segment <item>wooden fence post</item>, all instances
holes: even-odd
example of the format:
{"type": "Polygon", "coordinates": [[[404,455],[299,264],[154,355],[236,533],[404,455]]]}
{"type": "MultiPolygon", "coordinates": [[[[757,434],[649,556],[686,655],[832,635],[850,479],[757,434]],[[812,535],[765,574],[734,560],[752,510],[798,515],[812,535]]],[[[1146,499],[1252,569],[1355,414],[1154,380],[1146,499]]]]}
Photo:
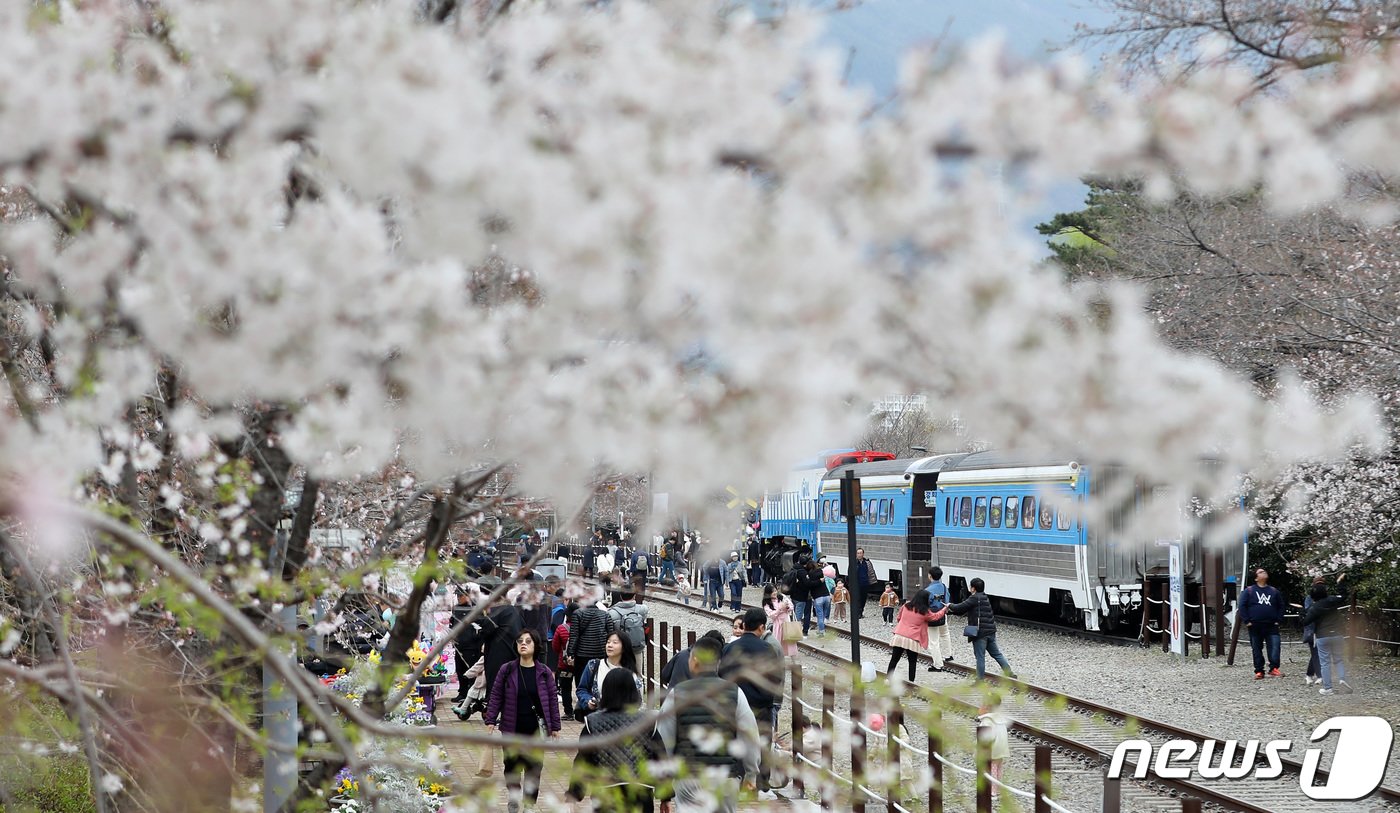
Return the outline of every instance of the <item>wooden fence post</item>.
{"type": "MultiPolygon", "coordinates": [[[[667,646],[669,637],[669,624],[662,620],[659,624],[657,675],[663,673],[669,659],[667,646]]],[[[674,653],[669,653],[672,658],[674,653]]]]}
{"type": "Polygon", "coordinates": [[[991,797],[992,791],[992,786],[988,777],[990,766],[990,739],[989,732],[980,727],[977,730],[974,766],[977,773],[975,782],[976,796],[976,810],[980,813],[991,813],[992,809],[991,797]]]}
{"type": "Polygon", "coordinates": [[[646,637],[645,656],[645,663],[644,667],[648,689],[647,694],[648,699],[654,699],[656,694],[656,673],[654,669],[655,657],[655,629],[653,626],[653,632],[646,637]]]}
{"type": "Polygon", "coordinates": [[[1167,583],[1163,581],[1161,594],[1160,611],[1160,619],[1159,624],[1162,631],[1162,651],[1165,653],[1170,651],[1171,645],[1170,622],[1170,592],[1167,583]]]}
{"type": "Polygon", "coordinates": [[[1121,813],[1121,778],[1109,778],[1108,773],[1108,764],[1104,765],[1104,773],[1103,796],[1101,807],[1101,813],[1121,813]]]}
{"type": "Polygon", "coordinates": [[[935,705],[931,709],[931,717],[927,730],[927,737],[928,763],[931,773],[932,781],[929,788],[929,813],[943,813],[943,765],[937,758],[941,753],[942,710],[935,705]]]}
{"type": "Polygon", "coordinates": [[[1186,797],[1182,799],[1181,806],[1182,813],[1201,813],[1202,809],[1202,800],[1195,797],[1186,797]]]}
{"type": "MultiPolygon", "coordinates": [[[[834,722],[835,676],[829,673],[823,676],[822,691],[822,764],[827,771],[834,771],[834,722]]],[[[829,781],[822,781],[822,805],[824,809],[834,809],[834,801],[832,791],[833,783],[829,781]]]]}
{"type": "Polygon", "coordinates": [[[1046,800],[1051,797],[1052,789],[1052,781],[1051,748],[1046,745],[1036,745],[1034,753],[1035,774],[1034,799],[1034,813],[1050,813],[1050,807],[1046,800]]]}
{"type": "Polygon", "coordinates": [[[1214,580],[1210,588],[1214,597],[1214,614],[1213,622],[1215,626],[1215,654],[1219,656],[1225,655],[1225,621],[1224,566],[1223,551],[1216,550],[1211,552],[1210,557],[1214,574],[1214,580]]]}
{"type": "Polygon", "coordinates": [[[805,732],[804,709],[801,703],[802,691],[802,671],[800,663],[794,662],[791,666],[792,720],[792,737],[791,744],[793,755],[793,786],[798,798],[805,798],[805,786],[802,776],[803,765],[799,756],[804,745],[803,736],[805,732]]]}
{"type": "Polygon", "coordinates": [[[679,625],[672,627],[671,634],[672,638],[671,642],[672,652],[672,658],[681,651],[682,633],[679,625]]]}
{"type": "Polygon", "coordinates": [[[899,750],[899,744],[896,740],[902,725],[902,708],[896,704],[890,708],[885,724],[886,741],[887,745],[886,756],[886,769],[891,778],[886,789],[887,799],[886,813],[897,813],[897,802],[902,793],[902,774],[899,750]]]}
{"type": "Polygon", "coordinates": [[[852,692],[849,705],[852,724],[851,758],[852,776],[852,813],[866,813],[866,795],[861,789],[864,784],[866,769],[867,745],[867,737],[864,727],[865,692],[858,675],[853,678],[852,692]]]}
{"type": "Polygon", "coordinates": [[[687,635],[687,646],[693,649],[697,640],[697,634],[695,630],[687,630],[686,637],[687,635]]]}

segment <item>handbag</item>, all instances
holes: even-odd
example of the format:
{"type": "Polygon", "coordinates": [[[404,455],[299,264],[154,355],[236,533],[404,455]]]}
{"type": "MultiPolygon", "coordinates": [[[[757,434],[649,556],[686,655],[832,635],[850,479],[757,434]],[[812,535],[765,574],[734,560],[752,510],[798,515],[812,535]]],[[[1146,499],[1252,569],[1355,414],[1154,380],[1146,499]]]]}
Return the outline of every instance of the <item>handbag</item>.
{"type": "Polygon", "coordinates": [[[974,624],[970,624],[965,626],[963,634],[966,637],[970,639],[974,639],[978,637],[980,633],[980,629],[978,625],[974,624]]]}
{"type": "Polygon", "coordinates": [[[801,623],[794,620],[787,620],[783,622],[781,637],[782,643],[796,643],[802,640],[803,636],[801,623]]]}

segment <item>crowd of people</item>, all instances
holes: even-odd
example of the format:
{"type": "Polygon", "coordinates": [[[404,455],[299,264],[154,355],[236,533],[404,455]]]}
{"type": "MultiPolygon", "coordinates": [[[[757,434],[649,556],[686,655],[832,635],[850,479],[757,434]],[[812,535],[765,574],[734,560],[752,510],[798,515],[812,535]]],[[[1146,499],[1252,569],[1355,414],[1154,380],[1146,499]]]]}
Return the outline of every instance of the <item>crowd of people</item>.
{"type": "MultiPolygon", "coordinates": [[[[647,691],[638,662],[650,633],[648,609],[630,590],[621,590],[606,609],[594,594],[582,601],[566,602],[561,582],[522,580],[491,606],[478,606],[489,597],[476,583],[459,589],[454,620],[467,621],[456,640],[459,693],[452,708],[463,721],[479,712],[487,730],[508,736],[501,748],[509,811],[533,808],[538,798],[545,763],[529,739],[560,736],[563,720],[571,717],[583,723],[579,742],[607,737],[599,747],[579,749],[568,791],[575,800],[590,796],[595,810],[653,811],[735,810],[741,787],[769,790],[774,775],[767,756],[782,699],[783,655],[771,640],[769,614],[755,608],[739,616],[730,640],[714,629],[668,662],[660,677],[662,715],[653,726],[642,717],[647,691]]],[[[481,761],[481,776],[493,775],[496,748],[488,748],[481,761]]]]}
{"type": "MultiPolygon", "coordinates": [[[[1341,574],[1330,589],[1323,577],[1315,578],[1301,606],[1294,604],[1302,610],[1303,641],[1309,648],[1310,656],[1304,679],[1307,686],[1320,684],[1319,693],[1325,697],[1336,693],[1349,694],[1354,691],[1346,679],[1346,666],[1344,657],[1345,617],[1341,611],[1348,603],[1345,585],[1345,574],[1341,574]]],[[[1240,593],[1238,619],[1248,632],[1253,659],[1254,679],[1282,678],[1280,625],[1289,606],[1281,591],[1269,584],[1269,574],[1265,568],[1255,570],[1255,581],[1240,593]]]]}

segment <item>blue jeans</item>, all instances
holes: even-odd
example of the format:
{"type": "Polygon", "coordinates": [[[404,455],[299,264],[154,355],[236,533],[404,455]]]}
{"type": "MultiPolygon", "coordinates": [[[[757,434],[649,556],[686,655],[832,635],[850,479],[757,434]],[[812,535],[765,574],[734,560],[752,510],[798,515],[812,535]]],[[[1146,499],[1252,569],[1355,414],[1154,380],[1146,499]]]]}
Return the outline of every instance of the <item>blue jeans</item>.
{"type": "Polygon", "coordinates": [[[661,578],[664,579],[669,577],[674,580],[675,576],[675,566],[674,561],[665,559],[663,559],[661,566],[661,578]]]}
{"type": "Polygon", "coordinates": [[[803,630],[805,636],[808,632],[810,627],[810,604],[806,601],[794,601],[794,621],[803,621],[803,630]]]}
{"type": "Polygon", "coordinates": [[[1265,646],[1267,642],[1267,660],[1269,668],[1276,669],[1280,667],[1281,639],[1279,630],[1276,624],[1267,625],[1251,624],[1248,628],[1253,656],[1254,669],[1256,673],[1265,671],[1265,646]]]}
{"type": "Polygon", "coordinates": [[[731,610],[737,612],[742,609],[742,593],[744,585],[744,580],[732,580],[730,583],[730,590],[731,610]]]}
{"type": "Polygon", "coordinates": [[[818,630],[819,634],[824,634],[826,627],[826,621],[830,614],[831,610],[831,597],[828,595],[813,599],[813,609],[817,619],[818,630]]]}
{"type": "Polygon", "coordinates": [[[1327,689],[1333,688],[1333,680],[1334,672],[1337,680],[1344,682],[1346,678],[1343,656],[1344,639],[1340,635],[1331,637],[1319,638],[1315,640],[1318,654],[1323,686],[1327,689]]]}
{"type": "Polygon", "coordinates": [[[706,604],[709,609],[718,609],[721,603],[723,594],[722,589],[722,583],[718,580],[707,580],[706,585],[706,604]]]}
{"type": "Polygon", "coordinates": [[[985,660],[988,653],[992,656],[1006,674],[1011,674],[1012,670],[1009,663],[1001,651],[993,634],[976,638],[972,642],[975,656],[977,677],[981,680],[985,675],[985,660]]]}

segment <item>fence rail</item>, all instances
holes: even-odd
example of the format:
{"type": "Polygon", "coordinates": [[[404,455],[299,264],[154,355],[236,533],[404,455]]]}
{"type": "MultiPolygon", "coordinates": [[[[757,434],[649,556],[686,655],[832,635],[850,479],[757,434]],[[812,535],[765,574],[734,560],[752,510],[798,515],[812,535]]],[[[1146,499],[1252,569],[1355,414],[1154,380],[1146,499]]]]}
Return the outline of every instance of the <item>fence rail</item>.
{"type": "MultiPolygon", "coordinates": [[[[979,738],[974,763],[970,768],[942,753],[942,710],[934,708],[927,723],[927,747],[920,747],[908,739],[903,712],[896,698],[868,696],[853,672],[850,699],[849,776],[837,769],[836,676],[828,672],[822,677],[820,706],[804,700],[804,676],[801,664],[789,664],[783,698],[791,704],[791,766],[789,770],[794,798],[806,798],[811,782],[819,789],[822,809],[866,812],[868,803],[883,806],[888,813],[912,813],[904,784],[903,758],[912,754],[926,765],[930,780],[926,805],[919,806],[928,813],[942,813],[945,809],[944,768],[976,779],[977,813],[992,813],[991,790],[994,786],[1030,802],[1034,813],[1079,813],[1054,800],[1050,745],[1035,745],[1034,788],[1027,790],[990,776],[989,743],[979,738]],[[867,768],[883,753],[884,787],[873,787],[869,777],[881,775],[867,768]],[[809,731],[821,731],[819,753],[808,753],[806,738],[809,731]],[[879,730],[869,724],[868,711],[883,713],[885,721],[879,730]],[[871,740],[883,741],[885,748],[870,748],[871,740]]],[[[659,621],[648,634],[644,681],[659,701],[661,669],[681,651],[682,638],[692,647],[699,633],[659,621]]],[[[1104,778],[1104,810],[1116,809],[1121,797],[1120,782],[1104,778]]],[[[1182,811],[1199,810],[1200,799],[1182,798],[1182,811]]]]}

